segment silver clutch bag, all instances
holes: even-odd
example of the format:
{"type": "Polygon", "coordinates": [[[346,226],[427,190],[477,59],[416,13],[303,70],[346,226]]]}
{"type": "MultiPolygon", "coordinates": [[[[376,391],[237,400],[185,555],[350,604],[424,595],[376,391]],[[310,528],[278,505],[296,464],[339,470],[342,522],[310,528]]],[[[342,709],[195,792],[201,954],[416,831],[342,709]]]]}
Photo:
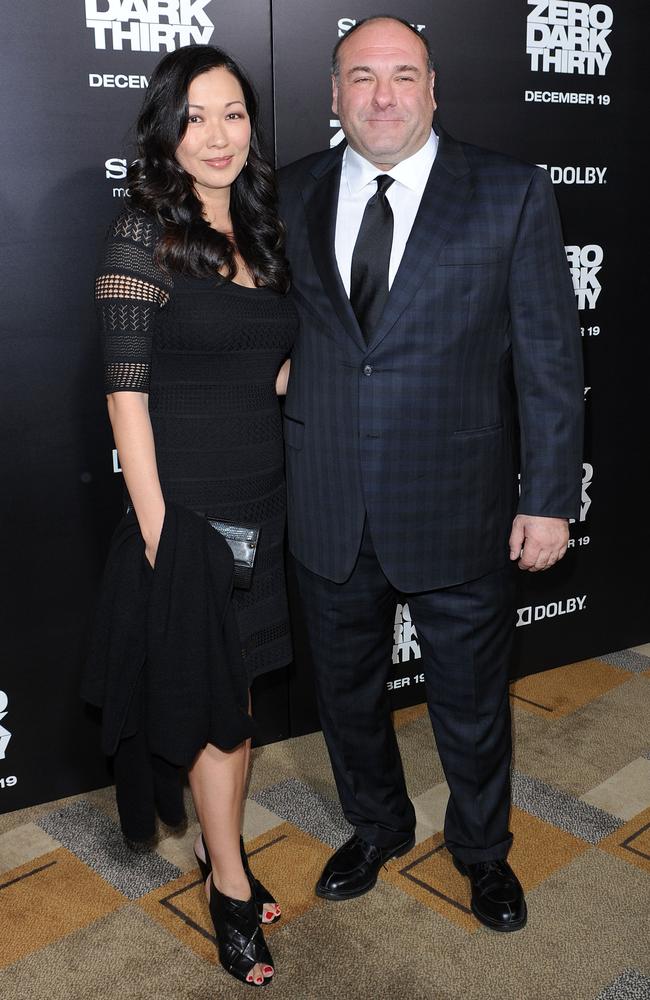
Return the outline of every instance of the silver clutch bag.
{"type": "Polygon", "coordinates": [[[206,515],[207,520],[211,526],[221,534],[233,552],[234,562],[234,573],[233,586],[239,589],[249,589],[252,581],[252,576],[260,529],[249,525],[240,525],[225,521],[206,515]]]}

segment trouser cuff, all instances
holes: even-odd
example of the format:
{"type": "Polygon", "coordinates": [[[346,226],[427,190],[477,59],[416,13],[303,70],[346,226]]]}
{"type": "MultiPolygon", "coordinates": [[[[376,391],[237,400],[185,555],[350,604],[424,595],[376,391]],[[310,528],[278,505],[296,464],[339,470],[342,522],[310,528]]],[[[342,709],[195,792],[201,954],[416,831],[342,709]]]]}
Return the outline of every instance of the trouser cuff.
{"type": "Polygon", "coordinates": [[[398,831],[381,829],[376,826],[358,826],[354,829],[357,835],[367,842],[383,850],[399,847],[413,837],[414,833],[414,828],[404,831],[398,831]]]}
{"type": "Polygon", "coordinates": [[[512,844],[513,837],[510,833],[503,841],[485,848],[473,848],[465,845],[461,845],[448,841],[446,843],[447,850],[457,859],[464,864],[471,864],[496,860],[505,860],[512,844]]]}

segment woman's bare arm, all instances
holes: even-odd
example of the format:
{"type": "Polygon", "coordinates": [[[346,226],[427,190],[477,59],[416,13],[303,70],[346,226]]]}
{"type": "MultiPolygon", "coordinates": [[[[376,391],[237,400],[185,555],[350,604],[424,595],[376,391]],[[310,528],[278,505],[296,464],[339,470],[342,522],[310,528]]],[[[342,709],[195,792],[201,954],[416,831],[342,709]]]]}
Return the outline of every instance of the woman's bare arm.
{"type": "Polygon", "coordinates": [[[148,394],[134,391],[122,391],[109,394],[107,398],[108,411],[113,431],[114,439],[128,492],[136,514],[145,545],[145,553],[150,565],[154,565],[165,513],[165,506],[158,474],[153,434],[148,408],[148,394]]]}
{"type": "Polygon", "coordinates": [[[286,395],[291,364],[290,359],[286,359],[278,373],[275,386],[277,395],[286,395]]]}

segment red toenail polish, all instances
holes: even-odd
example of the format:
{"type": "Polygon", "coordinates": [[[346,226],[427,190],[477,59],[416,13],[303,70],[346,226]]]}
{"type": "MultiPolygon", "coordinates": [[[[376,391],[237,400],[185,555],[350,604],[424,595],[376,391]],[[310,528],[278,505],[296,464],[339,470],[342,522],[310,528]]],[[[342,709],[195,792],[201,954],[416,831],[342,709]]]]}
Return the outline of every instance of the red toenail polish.
{"type": "Polygon", "coordinates": [[[272,920],[275,915],[273,912],[269,911],[268,910],[265,914],[266,918],[270,920],[271,918],[272,920]]]}
{"type": "Polygon", "coordinates": [[[267,967],[264,967],[264,971],[269,973],[273,972],[273,968],[269,966],[265,966],[267,967]]]}

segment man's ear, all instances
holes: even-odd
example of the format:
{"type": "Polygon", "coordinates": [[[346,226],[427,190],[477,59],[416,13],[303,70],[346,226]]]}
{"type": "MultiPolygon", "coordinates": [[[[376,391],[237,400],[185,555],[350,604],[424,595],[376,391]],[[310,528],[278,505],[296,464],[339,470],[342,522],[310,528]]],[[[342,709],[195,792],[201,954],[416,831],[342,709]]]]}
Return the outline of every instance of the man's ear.
{"type": "Polygon", "coordinates": [[[431,71],[430,75],[429,84],[429,89],[431,96],[434,110],[436,109],[437,103],[435,97],[434,89],[435,79],[435,71],[431,71]]]}
{"type": "Polygon", "coordinates": [[[332,112],[338,116],[338,82],[336,76],[333,75],[331,78],[332,84],[332,112]]]}

